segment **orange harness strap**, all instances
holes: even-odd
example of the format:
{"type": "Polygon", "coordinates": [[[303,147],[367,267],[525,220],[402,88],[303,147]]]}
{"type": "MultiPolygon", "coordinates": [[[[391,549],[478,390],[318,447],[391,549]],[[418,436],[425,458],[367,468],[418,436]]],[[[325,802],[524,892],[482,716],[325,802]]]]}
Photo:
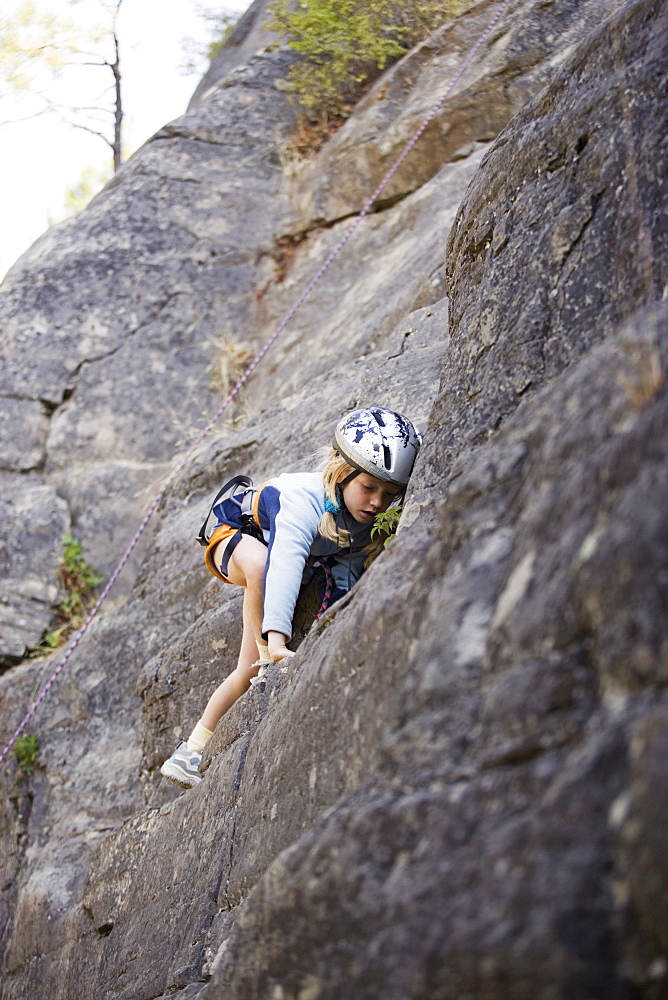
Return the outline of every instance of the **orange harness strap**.
{"type": "Polygon", "coordinates": [[[205,564],[208,570],[221,581],[225,583],[231,583],[219,571],[216,566],[214,560],[214,551],[218,544],[223,541],[227,542],[239,529],[226,524],[220,524],[214,530],[207,544],[204,555],[205,564]]]}
{"type": "Polygon", "coordinates": [[[263,482],[254,492],[251,509],[253,515],[253,519],[258,528],[262,529],[259,518],[259,508],[260,496],[263,489],[267,484],[267,482],[263,482]]]}

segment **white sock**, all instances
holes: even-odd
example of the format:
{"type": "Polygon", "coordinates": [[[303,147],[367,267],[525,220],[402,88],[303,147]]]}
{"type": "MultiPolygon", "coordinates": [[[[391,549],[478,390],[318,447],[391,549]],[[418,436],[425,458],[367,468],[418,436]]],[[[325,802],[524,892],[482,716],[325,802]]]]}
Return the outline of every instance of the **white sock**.
{"type": "Polygon", "coordinates": [[[259,655],[259,661],[269,663],[272,661],[268,646],[256,640],[256,645],[258,649],[259,655]]]}
{"type": "Polygon", "coordinates": [[[206,745],[214,733],[207,729],[199,720],[187,740],[187,749],[190,751],[194,750],[203,751],[206,745]]]}

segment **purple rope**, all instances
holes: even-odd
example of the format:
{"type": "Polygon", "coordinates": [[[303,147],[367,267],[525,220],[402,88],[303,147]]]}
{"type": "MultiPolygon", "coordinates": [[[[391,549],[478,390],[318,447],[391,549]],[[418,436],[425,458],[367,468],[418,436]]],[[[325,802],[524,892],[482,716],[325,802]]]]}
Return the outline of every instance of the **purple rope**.
{"type": "MultiPolygon", "coordinates": [[[[218,421],[262,360],[267,352],[309,296],[370,210],[380,194],[414,147],[476,55],[513,0],[505,0],[492,17],[440,97],[400,155],[385,175],[366,203],[300,296],[242,375],[204,429],[191,444],[182,460],[169,476],[147,511],[136,533],[83,624],[71,640],[65,652],[35,701],[0,754],[0,763],[5,760],[10,750],[53,686],[120,575],[167,490],[188,463],[191,456],[218,421]]],[[[327,601],[331,593],[331,580],[328,580],[329,591],[325,595],[327,601]]],[[[324,603],[315,621],[320,618],[326,608],[324,603]]]]}

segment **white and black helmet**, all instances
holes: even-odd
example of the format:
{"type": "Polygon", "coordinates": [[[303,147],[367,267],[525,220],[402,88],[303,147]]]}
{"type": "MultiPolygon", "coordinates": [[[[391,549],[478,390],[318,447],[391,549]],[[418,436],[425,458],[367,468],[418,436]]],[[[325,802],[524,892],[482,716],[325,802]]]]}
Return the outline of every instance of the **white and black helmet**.
{"type": "Polygon", "coordinates": [[[422,439],[411,422],[403,415],[382,407],[371,407],[351,411],[340,420],[334,434],[333,445],[351,466],[360,472],[364,472],[378,479],[404,487],[408,482],[422,439]]]}

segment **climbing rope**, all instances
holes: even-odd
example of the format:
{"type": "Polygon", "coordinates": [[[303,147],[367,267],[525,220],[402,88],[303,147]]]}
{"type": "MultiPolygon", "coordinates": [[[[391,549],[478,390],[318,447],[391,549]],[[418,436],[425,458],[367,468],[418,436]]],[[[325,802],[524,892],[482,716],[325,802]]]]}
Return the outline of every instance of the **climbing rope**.
{"type": "MultiPolygon", "coordinates": [[[[4,761],[12,747],[49,693],[116,582],[168,489],[188,464],[193,454],[233,401],[271,347],[309,296],[373,206],[377,199],[414,147],[474,58],[510,5],[513,0],[503,0],[447,85],[444,91],[396,160],[310,282],[236,383],[204,429],[194,440],[180,462],[170,474],[148,509],[134,536],[99,597],[81,627],[71,640],[65,652],[26,715],[0,754],[0,763],[4,761]]],[[[316,620],[325,612],[322,607],[316,620]]]]}
{"type": "Polygon", "coordinates": [[[321,565],[325,574],[326,585],[323,600],[320,608],[313,622],[318,622],[328,607],[333,587],[333,576],[330,568],[326,564],[322,563],[321,565]]]}

